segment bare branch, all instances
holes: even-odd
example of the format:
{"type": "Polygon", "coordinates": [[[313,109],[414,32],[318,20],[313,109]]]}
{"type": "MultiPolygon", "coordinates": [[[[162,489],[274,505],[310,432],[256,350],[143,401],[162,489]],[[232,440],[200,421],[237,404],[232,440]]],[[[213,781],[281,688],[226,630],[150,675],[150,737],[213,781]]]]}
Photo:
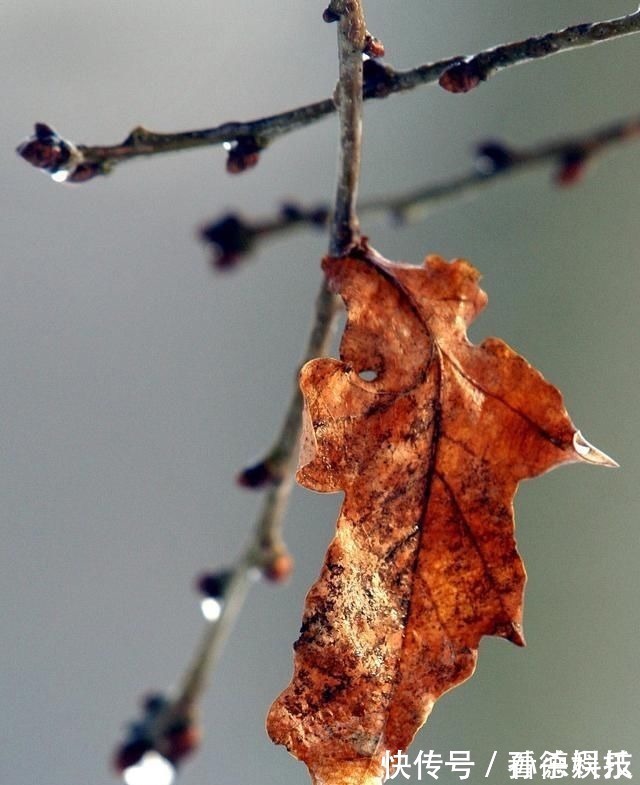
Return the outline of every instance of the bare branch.
{"type": "Polygon", "coordinates": [[[363,97],[363,53],[366,43],[367,32],[360,0],[334,0],[328,7],[338,18],[339,81],[336,96],[340,121],[340,138],[337,186],[329,246],[330,253],[335,256],[344,255],[359,237],[359,226],[355,209],[360,171],[363,97]]]}
{"type": "MultiPolygon", "coordinates": [[[[251,570],[257,568],[265,570],[286,553],[282,537],[283,520],[292,485],[294,462],[301,430],[302,399],[296,381],[279,435],[269,455],[271,482],[255,526],[253,536],[246,549],[228,575],[221,601],[221,613],[216,621],[205,633],[192,663],[185,676],[176,703],[192,706],[205,689],[208,675],[215,664],[225,640],[242,606],[248,589],[251,570]]],[[[341,151],[335,214],[342,217],[334,223],[330,247],[343,251],[351,244],[357,231],[355,204],[359,171],[362,97],[362,50],[365,44],[366,29],[359,0],[336,1],[331,6],[339,17],[338,29],[340,68],[338,99],[341,119],[341,151]]],[[[317,298],[314,320],[305,353],[304,362],[326,353],[337,308],[337,299],[323,282],[317,298]]]]}
{"type": "MultiPolygon", "coordinates": [[[[246,547],[232,567],[224,571],[224,581],[220,581],[215,599],[219,601],[219,616],[211,619],[205,628],[192,660],[184,675],[176,695],[170,698],[164,698],[160,710],[149,711],[146,706],[142,721],[133,725],[134,732],[117,749],[114,758],[115,768],[120,771],[135,763],[149,750],[157,750],[174,765],[196,748],[199,737],[197,714],[198,704],[208,685],[209,677],[219,658],[225,643],[245,601],[253,574],[260,574],[275,582],[282,582],[289,577],[293,564],[282,538],[283,521],[293,482],[293,471],[301,428],[302,399],[298,387],[296,381],[279,434],[271,451],[275,469],[252,535],[246,547]],[[173,729],[177,727],[190,732],[190,747],[175,749],[173,729]]],[[[327,352],[339,300],[322,284],[317,300],[314,318],[304,357],[305,362],[327,352]]]]}
{"type": "MultiPolygon", "coordinates": [[[[578,181],[596,157],[610,148],[640,138],[640,116],[625,119],[584,134],[543,142],[527,148],[515,148],[498,141],[490,141],[478,145],[476,151],[476,166],[466,173],[398,195],[361,200],[358,210],[360,214],[387,216],[399,222],[419,220],[444,204],[459,198],[477,196],[484,187],[523,171],[550,164],[555,166],[554,177],[556,184],[566,186],[578,181]]],[[[321,204],[309,207],[288,202],[282,205],[279,213],[269,218],[254,222],[244,219],[238,214],[232,213],[203,225],[199,235],[213,249],[212,266],[218,270],[232,267],[255,251],[262,240],[296,231],[305,227],[322,228],[328,222],[329,206],[321,204]]]]}
{"type": "MultiPolygon", "coordinates": [[[[260,151],[276,138],[314,123],[336,111],[334,98],[327,99],[249,122],[230,122],[211,128],[174,133],[158,133],[139,127],[135,128],[122,143],[110,146],[76,145],[62,138],[45,124],[37,123],[34,135],[19,147],[18,151],[27,161],[61,181],[81,182],[111,171],[116,164],[140,156],[147,156],[207,146],[226,144],[229,155],[227,169],[235,173],[255,165],[260,151]]],[[[628,15],[607,21],[570,26],[564,30],[489,49],[470,57],[457,56],[404,71],[370,60],[365,65],[363,90],[365,99],[380,98],[439,81],[448,90],[458,92],[468,91],[498,71],[516,64],[635,33],[640,32],[640,9],[628,15]]]]}
{"type": "Polygon", "coordinates": [[[511,66],[542,58],[575,48],[592,45],[614,38],[637,32],[640,28],[640,9],[626,16],[606,21],[573,25],[563,30],[541,36],[530,37],[522,41],[496,47],[465,59],[460,63],[447,70],[439,79],[440,86],[452,92],[466,92],[499,71],[511,66]]]}

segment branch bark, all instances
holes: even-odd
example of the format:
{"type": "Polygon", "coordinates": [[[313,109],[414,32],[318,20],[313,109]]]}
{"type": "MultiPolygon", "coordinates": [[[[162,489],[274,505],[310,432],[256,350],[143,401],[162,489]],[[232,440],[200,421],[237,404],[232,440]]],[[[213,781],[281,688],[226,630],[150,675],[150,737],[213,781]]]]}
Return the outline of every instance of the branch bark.
{"type": "Polygon", "coordinates": [[[359,227],[356,211],[356,205],[361,157],[363,91],[363,55],[367,32],[360,0],[334,0],[328,8],[338,16],[339,81],[336,96],[340,120],[340,136],[338,178],[329,247],[330,254],[337,256],[345,255],[359,236],[359,227]]]}
{"type": "MultiPolygon", "coordinates": [[[[555,166],[554,178],[558,184],[567,185],[577,181],[596,157],[613,147],[640,138],[640,116],[633,116],[575,136],[570,136],[542,142],[526,148],[516,148],[502,142],[492,141],[477,145],[476,165],[467,172],[405,193],[362,200],[359,204],[360,215],[386,216],[398,222],[419,220],[444,204],[460,198],[477,197],[485,187],[525,171],[550,164],[555,166]]],[[[200,231],[202,239],[211,246],[214,252],[212,263],[218,269],[231,267],[255,251],[261,242],[275,236],[291,233],[305,227],[322,228],[328,221],[329,205],[319,204],[309,207],[288,202],[284,204],[278,214],[255,221],[246,220],[236,213],[229,214],[205,224],[200,231]]]]}
{"type": "MultiPolygon", "coordinates": [[[[245,146],[252,151],[250,162],[247,166],[232,167],[232,171],[241,171],[256,162],[258,153],[275,139],[313,123],[335,112],[337,108],[334,98],[327,99],[249,122],[229,122],[210,128],[173,133],[161,133],[148,130],[140,126],[134,128],[123,142],[115,145],[76,145],[62,138],[46,125],[37,123],[35,135],[20,146],[17,151],[29,162],[62,180],[80,182],[111,171],[116,164],[133,158],[227,143],[232,148],[236,145],[245,146]]],[[[640,8],[629,15],[609,20],[571,26],[563,30],[486,50],[469,57],[456,56],[403,71],[372,61],[363,85],[364,99],[380,98],[437,82],[452,92],[466,92],[499,71],[511,66],[612,39],[640,32],[640,8]]],[[[336,5],[348,4],[344,0],[336,5]]]]}

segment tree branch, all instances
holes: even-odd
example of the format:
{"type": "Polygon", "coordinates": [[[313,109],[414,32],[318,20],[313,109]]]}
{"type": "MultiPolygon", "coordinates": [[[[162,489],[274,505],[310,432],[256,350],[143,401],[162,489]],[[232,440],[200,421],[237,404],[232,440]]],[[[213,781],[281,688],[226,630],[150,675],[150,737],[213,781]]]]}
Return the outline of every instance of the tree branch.
{"type": "MultiPolygon", "coordinates": [[[[175,765],[196,747],[199,736],[197,725],[197,706],[208,684],[209,677],[218,660],[224,645],[242,607],[250,586],[252,574],[258,571],[269,580],[280,583],[289,577],[293,564],[282,538],[283,521],[293,482],[293,472],[301,428],[302,397],[298,388],[297,379],[279,434],[270,454],[274,462],[267,492],[248,544],[232,567],[207,578],[218,586],[209,598],[218,602],[219,614],[210,619],[175,696],[163,699],[161,710],[149,710],[145,703],[143,720],[134,724],[128,738],[117,749],[114,758],[115,769],[122,771],[134,764],[149,750],[155,750],[175,765]],[[176,747],[173,741],[175,727],[189,729],[191,745],[176,747]]],[[[337,299],[323,284],[317,299],[314,318],[303,360],[308,361],[327,352],[337,307],[337,299]]]]}
{"type": "Polygon", "coordinates": [[[359,226],[355,210],[360,170],[363,96],[363,55],[367,32],[360,0],[333,0],[328,9],[338,17],[339,80],[336,97],[340,121],[340,136],[338,176],[329,247],[329,252],[336,257],[345,254],[359,237],[359,226]]]}
{"type": "MultiPolygon", "coordinates": [[[[80,182],[111,171],[116,164],[140,156],[147,156],[199,147],[226,144],[229,155],[227,167],[230,172],[238,172],[255,165],[260,151],[276,138],[315,122],[337,110],[333,97],[250,122],[230,122],[211,128],[174,133],[158,133],[140,127],[134,128],[122,143],[110,146],[76,145],[62,138],[44,123],[36,124],[35,135],[18,147],[18,152],[33,165],[44,170],[60,181],[80,182]]],[[[404,71],[370,60],[365,63],[364,99],[381,98],[438,81],[446,90],[465,93],[503,68],[634,33],[640,32],[640,8],[631,14],[611,20],[571,26],[561,31],[486,50],[470,57],[456,56],[404,71]]]]}
{"type": "Polygon", "coordinates": [[[496,47],[465,59],[461,63],[447,70],[439,79],[441,86],[453,92],[466,92],[499,71],[508,67],[580,47],[592,45],[614,38],[640,31],[640,8],[627,16],[599,22],[574,25],[563,30],[541,36],[531,37],[522,41],[496,47]]]}
{"type": "MultiPolygon", "coordinates": [[[[640,115],[624,119],[578,136],[572,136],[542,142],[527,148],[515,148],[498,141],[486,142],[477,146],[475,167],[466,173],[401,194],[362,200],[359,204],[359,214],[387,216],[398,222],[418,220],[444,204],[459,198],[476,196],[487,186],[521,172],[548,164],[555,165],[554,179],[558,185],[568,186],[578,181],[596,157],[610,148],[640,138],[640,115]]],[[[329,211],[328,205],[320,204],[310,207],[288,202],[283,204],[278,214],[253,223],[232,212],[201,227],[200,236],[213,250],[212,264],[215,269],[230,268],[253,253],[262,241],[280,235],[292,233],[305,227],[323,228],[328,221],[329,211]]]]}

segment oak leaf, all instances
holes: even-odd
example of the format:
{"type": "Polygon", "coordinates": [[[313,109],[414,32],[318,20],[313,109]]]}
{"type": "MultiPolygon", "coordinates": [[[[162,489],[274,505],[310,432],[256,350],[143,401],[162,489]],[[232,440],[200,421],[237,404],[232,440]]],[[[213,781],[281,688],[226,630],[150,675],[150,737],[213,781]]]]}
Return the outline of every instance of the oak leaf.
{"type": "Polygon", "coordinates": [[[569,419],[558,390],[502,341],[490,338],[477,347],[468,341],[465,329],[487,302],[478,284],[479,273],[467,262],[428,257],[423,268],[387,262],[363,243],[345,258],[326,258],[323,264],[330,286],[344,298],[348,314],[339,360],[317,359],[302,368],[300,382],[305,401],[303,446],[297,480],[314,491],[345,491],[335,538],[329,547],[320,577],[307,596],[292,682],[271,707],[267,723],[269,735],[307,765],[317,785],[370,785],[381,782],[383,752],[406,749],[440,695],[468,678],[474,670],[481,636],[497,634],[523,646],[522,607],[525,571],[515,544],[512,502],[518,482],[566,462],[582,460],[607,466],[616,464],[585,441],[569,419]]]}

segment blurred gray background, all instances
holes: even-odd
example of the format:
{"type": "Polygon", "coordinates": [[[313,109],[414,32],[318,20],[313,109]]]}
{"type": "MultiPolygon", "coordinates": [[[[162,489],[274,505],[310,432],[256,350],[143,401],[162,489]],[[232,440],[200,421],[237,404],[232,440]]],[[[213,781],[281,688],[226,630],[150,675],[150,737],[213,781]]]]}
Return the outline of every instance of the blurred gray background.
{"type": "MultiPolygon", "coordinates": [[[[60,186],[18,160],[13,148],[41,120],[79,143],[115,143],[139,123],[156,130],[181,130],[265,115],[330,95],[336,78],[335,28],[321,23],[321,2],[165,2],[5,0],[0,11],[1,136],[0,399],[2,512],[0,693],[1,785],[108,785],[107,760],[141,693],[176,682],[203,627],[191,577],[232,560],[248,537],[261,498],[233,485],[237,470],[264,451],[278,428],[308,325],[327,237],[313,231],[272,242],[235,274],[213,276],[194,227],[231,207],[255,217],[271,213],[284,197],[323,202],[333,194],[337,129],[335,117],[276,142],[253,171],[230,178],[219,147],[135,162],[83,186],[60,186]]],[[[389,257],[419,262],[426,252],[468,257],[482,272],[491,303],[471,335],[499,335],[516,348],[563,390],[571,416],[587,437],[622,463],[618,471],[568,466],[521,488],[516,505],[519,545],[528,570],[524,651],[499,640],[483,641],[476,677],[441,700],[411,750],[471,750],[479,782],[494,749],[499,753],[490,782],[505,782],[508,751],[627,750],[640,757],[638,654],[639,471],[638,358],[640,143],[631,143],[608,154],[571,190],[553,188],[548,170],[516,177],[405,229],[363,220],[374,245],[389,257]]],[[[640,35],[511,69],[464,97],[432,87],[366,105],[362,197],[411,188],[470,168],[472,144],[494,136],[522,145],[608,123],[640,109],[640,35]]],[[[295,577],[284,589],[259,584],[253,591],[204,702],[205,746],[179,775],[183,785],[307,782],[305,769],[268,741],[263,730],[265,710],[288,681],[305,590],[315,577],[333,529],[339,498],[296,490],[288,517],[287,541],[298,562],[295,577]]],[[[636,9],[630,0],[367,0],[368,27],[386,43],[388,63],[404,67],[636,9]]],[[[441,783],[460,781],[445,771],[441,783]]]]}

